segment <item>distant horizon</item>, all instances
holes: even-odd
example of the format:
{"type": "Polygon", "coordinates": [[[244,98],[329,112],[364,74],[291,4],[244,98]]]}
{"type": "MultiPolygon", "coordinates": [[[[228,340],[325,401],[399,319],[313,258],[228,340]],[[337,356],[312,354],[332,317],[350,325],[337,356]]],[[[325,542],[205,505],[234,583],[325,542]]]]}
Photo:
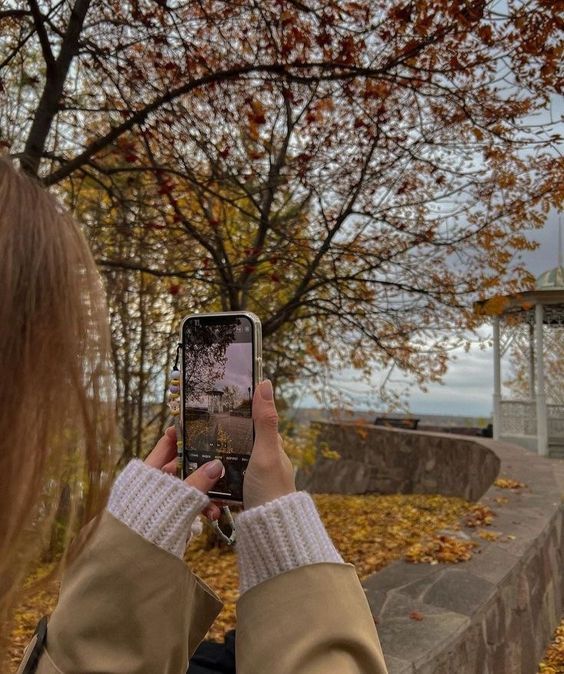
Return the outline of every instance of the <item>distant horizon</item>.
{"type": "MultiPolygon", "coordinates": [[[[345,413],[349,413],[352,415],[376,417],[382,417],[387,416],[394,417],[414,417],[429,418],[467,419],[487,421],[492,421],[492,415],[457,414],[455,413],[435,413],[411,411],[407,411],[403,412],[398,410],[389,412],[384,412],[380,410],[359,409],[351,409],[341,410],[345,413]]],[[[333,408],[309,406],[288,407],[290,411],[304,412],[329,412],[342,411],[338,408],[333,408]]]]}

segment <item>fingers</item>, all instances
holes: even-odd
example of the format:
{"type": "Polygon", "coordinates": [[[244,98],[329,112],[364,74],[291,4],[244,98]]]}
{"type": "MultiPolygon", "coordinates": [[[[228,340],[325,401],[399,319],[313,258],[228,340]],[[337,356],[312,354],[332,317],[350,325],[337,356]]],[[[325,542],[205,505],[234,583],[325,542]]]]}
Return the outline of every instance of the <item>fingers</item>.
{"type": "Polygon", "coordinates": [[[218,520],[220,516],[221,512],[219,506],[212,502],[208,507],[204,509],[202,514],[211,521],[218,520]]]}
{"type": "Polygon", "coordinates": [[[272,384],[268,379],[260,383],[255,392],[253,399],[253,418],[255,426],[255,448],[270,449],[277,452],[278,442],[278,416],[274,400],[272,384]]]}
{"type": "Polygon", "coordinates": [[[184,481],[187,484],[198,489],[205,494],[213,487],[224,472],[224,468],[222,462],[218,459],[214,459],[214,460],[204,464],[188,476],[184,481]]]}
{"type": "MultiPolygon", "coordinates": [[[[165,473],[176,475],[177,471],[177,456],[176,433],[175,426],[170,426],[165,432],[145,461],[147,465],[158,469],[165,473]]],[[[206,493],[213,487],[224,471],[223,464],[218,459],[203,465],[186,479],[185,483],[200,490],[201,492],[206,493]]],[[[204,516],[211,520],[219,519],[221,509],[214,503],[210,503],[203,511],[204,516]]]]}
{"type": "Polygon", "coordinates": [[[162,472],[167,473],[171,475],[177,475],[178,461],[179,460],[175,457],[174,459],[166,464],[161,468],[162,472]]]}
{"type": "MultiPolygon", "coordinates": [[[[176,431],[173,425],[172,427],[167,428],[164,434],[157,443],[155,447],[145,460],[145,463],[150,466],[161,469],[172,461],[176,456],[177,451],[176,442],[176,431]]],[[[172,472],[167,470],[166,472],[172,472]]]]}
{"type": "MultiPolygon", "coordinates": [[[[220,516],[220,510],[219,506],[212,502],[202,511],[203,515],[210,520],[217,520],[220,516]]],[[[161,471],[173,475],[177,475],[177,458],[174,459],[164,466],[161,471]]],[[[197,477],[198,481],[201,486],[199,486],[188,479],[184,481],[189,485],[198,488],[200,491],[204,491],[202,478],[199,474],[197,477]]],[[[223,465],[220,474],[221,475],[223,471],[223,465]]]]}

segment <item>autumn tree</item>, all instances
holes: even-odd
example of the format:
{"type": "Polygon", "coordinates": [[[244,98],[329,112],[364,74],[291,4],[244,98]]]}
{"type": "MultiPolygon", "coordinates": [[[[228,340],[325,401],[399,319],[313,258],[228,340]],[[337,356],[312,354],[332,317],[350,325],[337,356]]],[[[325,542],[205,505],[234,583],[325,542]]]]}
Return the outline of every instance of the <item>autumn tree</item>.
{"type": "Polygon", "coordinates": [[[187,342],[184,352],[184,374],[187,390],[190,396],[189,401],[197,400],[206,396],[214,387],[216,382],[222,380],[225,374],[225,368],[227,364],[227,349],[234,340],[235,336],[235,325],[224,325],[220,331],[214,325],[202,325],[197,328],[193,325],[188,328],[187,342]]]}
{"type": "MultiPolygon", "coordinates": [[[[116,385],[117,414],[120,425],[124,460],[139,455],[159,437],[168,418],[166,404],[168,383],[166,374],[173,365],[175,337],[183,311],[178,305],[177,286],[166,279],[147,274],[141,269],[117,270],[108,264],[101,268],[107,291],[112,339],[112,351],[116,385]]],[[[77,191],[67,195],[75,203],[75,212],[85,226],[95,256],[107,255],[120,260],[124,266],[129,258],[144,259],[149,251],[160,254],[161,264],[166,264],[166,249],[162,241],[158,212],[150,206],[148,185],[142,173],[114,181],[111,189],[101,189],[100,183],[88,177],[72,184],[77,191]]],[[[106,159],[109,165],[113,159],[109,154],[106,159]]]]}
{"type": "Polygon", "coordinates": [[[515,252],[528,247],[522,228],[542,226],[547,209],[561,201],[561,168],[553,149],[558,140],[550,124],[535,121],[559,88],[560,18],[553,3],[435,2],[411,3],[335,2],[133,2],[78,0],[74,3],[12,1],[2,13],[1,64],[5,101],[21,101],[4,109],[2,127],[4,143],[28,171],[78,198],[85,179],[98,183],[103,193],[131,175],[146,174],[151,207],[160,213],[162,258],[148,247],[125,256],[113,247],[98,252],[102,266],[127,275],[137,272],[189,286],[189,295],[208,308],[254,309],[262,316],[268,362],[282,382],[305,372],[317,377],[325,368],[350,365],[367,373],[374,364],[395,364],[422,379],[440,377],[446,366],[446,340],[436,327],[472,328],[471,301],[494,291],[514,292],[531,282],[515,252]]]}

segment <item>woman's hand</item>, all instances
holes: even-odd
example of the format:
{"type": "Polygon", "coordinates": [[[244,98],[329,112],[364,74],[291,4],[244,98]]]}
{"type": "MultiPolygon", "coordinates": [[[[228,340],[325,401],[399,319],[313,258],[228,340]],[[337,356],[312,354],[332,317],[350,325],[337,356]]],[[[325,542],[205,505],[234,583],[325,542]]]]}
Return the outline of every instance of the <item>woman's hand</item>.
{"type": "Polygon", "coordinates": [[[274,401],[272,385],[270,381],[265,380],[256,388],[253,400],[253,414],[255,433],[255,442],[244,480],[243,489],[243,497],[245,509],[256,507],[295,491],[294,472],[291,462],[283,449],[281,437],[278,433],[278,416],[274,401]]]}
{"type": "MultiPolygon", "coordinates": [[[[145,460],[146,464],[167,473],[175,475],[177,471],[177,443],[175,426],[171,426],[165,432],[152,451],[145,460]]],[[[201,466],[184,480],[186,484],[199,490],[205,494],[216,484],[223,471],[223,465],[220,460],[216,459],[201,466]]],[[[202,513],[211,520],[218,520],[220,513],[219,507],[211,502],[202,513]]]]}

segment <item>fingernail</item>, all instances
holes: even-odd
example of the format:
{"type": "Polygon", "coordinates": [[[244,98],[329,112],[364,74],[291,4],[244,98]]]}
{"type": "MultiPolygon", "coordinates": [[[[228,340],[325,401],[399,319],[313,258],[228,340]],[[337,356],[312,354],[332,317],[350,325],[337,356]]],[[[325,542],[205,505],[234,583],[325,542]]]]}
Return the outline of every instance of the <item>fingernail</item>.
{"type": "Polygon", "coordinates": [[[269,401],[273,401],[273,389],[272,384],[270,380],[264,380],[260,385],[260,395],[263,400],[269,401]]]}
{"type": "Polygon", "coordinates": [[[207,476],[213,479],[217,478],[221,475],[224,468],[222,463],[218,458],[212,461],[205,464],[203,468],[207,476]]]}

